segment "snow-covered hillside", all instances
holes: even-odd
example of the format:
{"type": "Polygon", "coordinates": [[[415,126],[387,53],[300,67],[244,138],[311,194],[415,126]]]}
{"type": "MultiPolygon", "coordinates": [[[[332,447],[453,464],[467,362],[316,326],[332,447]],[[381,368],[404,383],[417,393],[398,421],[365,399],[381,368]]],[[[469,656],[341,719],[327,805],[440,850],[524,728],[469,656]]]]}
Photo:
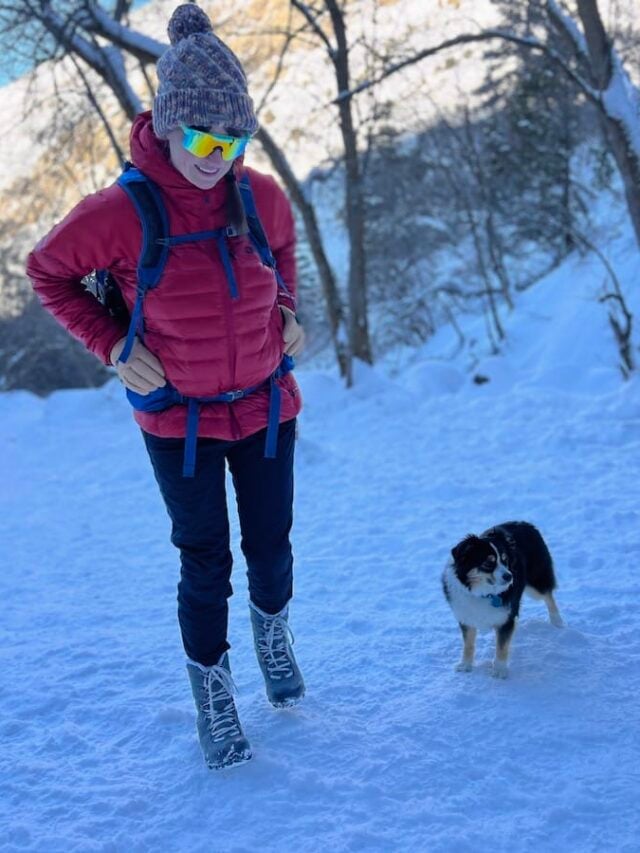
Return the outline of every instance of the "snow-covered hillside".
{"type": "MultiPolygon", "coordinates": [[[[636,796],[640,779],[640,618],[635,594],[640,555],[640,382],[621,382],[605,309],[593,299],[604,275],[594,261],[573,259],[519,299],[502,356],[483,357],[478,343],[475,370],[491,380],[477,386],[466,371],[468,353],[449,360],[456,339],[445,330],[420,351],[406,352],[373,369],[359,368],[355,389],[345,392],[334,373],[302,366],[298,373],[306,404],[300,423],[294,538],[297,574],[291,622],[309,693],[299,709],[277,713],[267,704],[251,646],[245,580],[231,489],[235,568],[230,630],[232,668],[240,689],[239,708],[255,759],[222,775],[207,771],[200,754],[174,610],[178,558],[168,542],[168,523],[139,437],[117,382],[95,391],[58,392],[44,401],[19,391],[0,395],[1,687],[0,846],[3,851],[144,853],[148,851],[418,851],[426,853],[636,852],[640,833],[636,796]],[[480,641],[477,669],[469,674],[453,672],[460,653],[459,631],[441,593],[439,575],[452,545],[467,533],[516,517],[537,523],[550,545],[559,580],[558,602],[568,627],[560,630],[548,624],[543,606],[526,600],[514,641],[510,679],[490,678],[491,637],[480,641]]],[[[629,234],[610,246],[612,260],[637,312],[638,253],[629,234]]]]}

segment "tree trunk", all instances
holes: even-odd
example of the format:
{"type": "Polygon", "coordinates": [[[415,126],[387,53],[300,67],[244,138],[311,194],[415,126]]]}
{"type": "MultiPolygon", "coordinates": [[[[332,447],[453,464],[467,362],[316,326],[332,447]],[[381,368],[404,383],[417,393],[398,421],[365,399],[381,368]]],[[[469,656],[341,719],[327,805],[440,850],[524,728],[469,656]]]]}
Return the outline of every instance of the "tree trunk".
{"type": "MultiPolygon", "coordinates": [[[[640,245],[640,161],[638,151],[634,149],[623,122],[608,114],[605,103],[604,120],[607,134],[613,154],[623,179],[627,203],[638,244],[640,245]]],[[[578,0],[578,11],[584,31],[593,81],[601,93],[606,92],[616,71],[612,48],[601,18],[596,0],[578,0]]],[[[635,119],[640,125],[640,118],[636,115],[635,119]]]]}
{"type": "MultiPolygon", "coordinates": [[[[357,138],[353,120],[351,102],[350,98],[339,102],[339,119],[345,154],[345,187],[347,226],[350,246],[350,259],[348,284],[350,317],[349,332],[351,355],[371,364],[372,358],[368,329],[365,251],[365,211],[357,147],[357,138]]],[[[337,45],[333,58],[338,88],[338,93],[349,90],[350,78],[348,48],[344,16],[335,0],[324,0],[331,18],[337,45]]]]}
{"type": "Polygon", "coordinates": [[[605,131],[612,151],[622,177],[627,205],[638,245],[640,248],[640,160],[629,144],[629,140],[621,122],[606,115],[604,119],[605,131]]]}
{"type": "Polygon", "coordinates": [[[326,255],[313,206],[306,199],[300,185],[283,153],[265,128],[261,127],[256,136],[287,189],[293,202],[302,216],[308,241],[318,270],[325,298],[330,329],[341,376],[346,378],[348,366],[348,351],[346,346],[345,323],[344,312],[338,291],[334,274],[326,255]]]}

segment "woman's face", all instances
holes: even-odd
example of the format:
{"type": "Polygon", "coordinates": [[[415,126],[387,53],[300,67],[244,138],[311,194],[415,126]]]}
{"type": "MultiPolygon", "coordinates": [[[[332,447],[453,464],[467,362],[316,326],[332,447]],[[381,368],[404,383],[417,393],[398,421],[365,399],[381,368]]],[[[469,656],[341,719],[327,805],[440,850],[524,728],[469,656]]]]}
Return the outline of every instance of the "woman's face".
{"type": "MultiPolygon", "coordinates": [[[[223,160],[220,150],[216,149],[206,157],[202,158],[194,156],[182,146],[183,132],[179,127],[168,133],[167,138],[169,145],[171,163],[188,181],[200,189],[205,190],[211,189],[231,170],[234,160],[228,161],[223,160]]],[[[227,134],[226,128],[216,125],[207,129],[212,133],[227,134]]]]}

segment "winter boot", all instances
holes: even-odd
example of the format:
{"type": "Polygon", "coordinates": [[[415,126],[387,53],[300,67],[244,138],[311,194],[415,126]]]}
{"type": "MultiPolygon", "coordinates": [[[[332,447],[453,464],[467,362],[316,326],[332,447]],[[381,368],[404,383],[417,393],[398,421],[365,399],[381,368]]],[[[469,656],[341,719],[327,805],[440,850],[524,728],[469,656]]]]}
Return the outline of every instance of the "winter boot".
{"type": "Polygon", "coordinates": [[[262,611],[251,602],[249,602],[256,654],[265,680],[267,696],[272,705],[277,708],[289,707],[298,703],[305,695],[305,685],[293,653],[292,646],[294,638],[288,623],[288,605],[275,615],[268,614],[262,611]]]}
{"type": "Polygon", "coordinates": [[[228,655],[225,651],[216,665],[205,667],[191,661],[186,665],[197,710],[197,728],[200,742],[207,765],[212,769],[226,768],[249,760],[252,755],[249,743],[243,733],[238,717],[233,697],[236,688],[230,673],[228,655]]]}

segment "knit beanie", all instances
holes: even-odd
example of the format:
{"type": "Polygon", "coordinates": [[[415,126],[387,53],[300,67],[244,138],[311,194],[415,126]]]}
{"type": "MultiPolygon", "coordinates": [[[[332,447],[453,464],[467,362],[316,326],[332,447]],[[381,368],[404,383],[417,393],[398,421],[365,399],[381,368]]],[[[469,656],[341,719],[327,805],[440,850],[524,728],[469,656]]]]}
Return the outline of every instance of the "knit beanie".
{"type": "Polygon", "coordinates": [[[252,101],[248,94],[246,76],[240,62],[231,49],[214,34],[210,20],[203,10],[191,2],[177,7],[170,18],[167,31],[171,44],[156,63],[159,85],[152,109],[154,133],[160,138],[166,138],[167,133],[181,124],[206,127],[221,124],[251,135],[259,128],[252,101]]]}

